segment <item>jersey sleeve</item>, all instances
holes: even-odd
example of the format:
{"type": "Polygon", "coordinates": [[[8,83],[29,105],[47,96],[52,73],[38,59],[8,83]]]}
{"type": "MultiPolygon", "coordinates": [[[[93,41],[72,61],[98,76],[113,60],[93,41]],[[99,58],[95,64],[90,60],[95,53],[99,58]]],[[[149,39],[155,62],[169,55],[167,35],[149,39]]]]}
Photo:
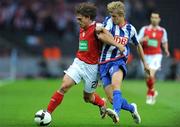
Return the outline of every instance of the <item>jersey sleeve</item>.
{"type": "Polygon", "coordinates": [[[138,37],[138,41],[140,41],[144,36],[145,27],[142,27],[139,32],[138,37]]]}
{"type": "Polygon", "coordinates": [[[131,33],[131,37],[130,35],[131,39],[130,42],[134,44],[136,47],[139,43],[138,36],[137,37],[137,32],[134,26],[132,26],[131,30],[132,28],[131,33]]]}
{"type": "Polygon", "coordinates": [[[104,28],[109,31],[110,30],[111,30],[113,25],[112,20],[110,16],[108,16],[108,18],[107,16],[103,22],[104,28]]]}
{"type": "Polygon", "coordinates": [[[167,33],[167,32],[164,28],[163,31],[162,43],[167,43],[168,42],[167,33]]]}

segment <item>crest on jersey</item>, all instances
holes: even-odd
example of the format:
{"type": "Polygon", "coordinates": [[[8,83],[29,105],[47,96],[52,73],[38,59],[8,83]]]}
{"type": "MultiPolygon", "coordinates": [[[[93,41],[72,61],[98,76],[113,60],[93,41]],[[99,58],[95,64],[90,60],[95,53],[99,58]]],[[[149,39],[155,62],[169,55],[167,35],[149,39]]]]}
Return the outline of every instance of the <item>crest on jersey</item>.
{"type": "Polygon", "coordinates": [[[153,32],[152,35],[154,39],[156,36],[156,32],[153,32]]]}
{"type": "Polygon", "coordinates": [[[115,35],[114,38],[115,42],[120,43],[123,45],[126,45],[128,42],[128,38],[127,37],[123,37],[115,35]]]}
{"type": "Polygon", "coordinates": [[[85,37],[85,32],[83,32],[82,35],[82,37],[85,37]]]}

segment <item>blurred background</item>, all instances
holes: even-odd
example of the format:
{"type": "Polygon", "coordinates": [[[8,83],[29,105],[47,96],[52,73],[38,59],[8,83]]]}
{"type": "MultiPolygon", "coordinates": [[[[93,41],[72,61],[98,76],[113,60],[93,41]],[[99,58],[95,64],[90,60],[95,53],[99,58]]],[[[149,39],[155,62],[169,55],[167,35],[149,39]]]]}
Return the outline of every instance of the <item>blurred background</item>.
{"type": "MultiPolygon", "coordinates": [[[[79,28],[76,24],[76,21],[74,13],[74,6],[80,2],[85,2],[85,0],[0,0],[0,80],[27,78],[55,78],[63,76],[63,70],[67,69],[72,62],[75,56],[75,54],[78,48],[78,32],[79,28]]],[[[180,2],[176,0],[124,0],[127,11],[126,16],[127,20],[135,26],[138,32],[142,26],[149,24],[149,16],[152,10],[159,10],[162,21],[160,25],[166,28],[168,33],[169,47],[171,53],[171,57],[167,58],[164,57],[162,63],[162,69],[157,74],[157,78],[160,80],[180,80],[180,30],[178,25],[180,22],[180,2]]],[[[128,73],[127,78],[143,78],[143,72],[135,48],[132,47],[131,53],[128,65],[128,73]]],[[[106,11],[106,4],[111,0],[88,0],[95,3],[98,7],[98,12],[97,21],[102,22],[104,17],[108,15],[106,11]]]]}

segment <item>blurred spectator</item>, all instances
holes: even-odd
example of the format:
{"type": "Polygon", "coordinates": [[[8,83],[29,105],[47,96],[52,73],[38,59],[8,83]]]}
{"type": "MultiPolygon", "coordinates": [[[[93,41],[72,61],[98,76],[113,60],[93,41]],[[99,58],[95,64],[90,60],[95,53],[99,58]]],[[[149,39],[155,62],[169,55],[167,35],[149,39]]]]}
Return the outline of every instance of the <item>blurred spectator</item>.
{"type": "Polygon", "coordinates": [[[15,13],[15,11],[17,8],[17,4],[12,0],[1,0],[0,3],[0,27],[4,27],[5,26],[10,25],[10,21],[11,21],[15,13]]]}
{"type": "Polygon", "coordinates": [[[168,76],[167,77],[168,79],[175,80],[180,80],[180,49],[174,49],[173,58],[172,63],[170,67],[170,72],[168,76]]]}
{"type": "Polygon", "coordinates": [[[61,52],[62,51],[58,48],[54,46],[50,47],[46,47],[43,51],[43,55],[44,59],[42,63],[40,65],[43,71],[44,71],[44,73],[42,72],[40,73],[44,75],[48,74],[47,75],[50,77],[56,77],[61,76],[62,70],[60,66],[61,52]],[[47,73],[45,74],[43,74],[45,73],[47,73]]]}
{"type": "Polygon", "coordinates": [[[180,49],[174,49],[174,59],[179,62],[180,62],[180,49]]]}
{"type": "MultiPolygon", "coordinates": [[[[43,56],[42,52],[44,47],[52,48],[51,45],[56,45],[56,48],[63,50],[63,57],[74,57],[74,53],[78,48],[78,34],[79,26],[76,25],[76,18],[74,14],[74,7],[77,3],[82,2],[88,2],[85,0],[22,0],[0,0],[0,37],[10,43],[7,46],[7,42],[0,41],[1,46],[0,53],[1,56],[7,55],[9,49],[5,48],[10,45],[14,46],[23,52],[21,55],[27,55],[43,56]]],[[[179,38],[177,30],[177,26],[179,17],[177,9],[178,4],[174,3],[169,4],[168,0],[129,0],[119,0],[124,2],[127,10],[126,18],[130,23],[134,24],[137,31],[141,27],[149,22],[149,15],[152,10],[156,10],[158,5],[158,11],[161,10],[163,20],[162,24],[167,26],[167,30],[170,35],[170,46],[171,48],[175,47],[179,48],[179,38]],[[174,17],[172,21],[167,15],[174,17]],[[177,16],[173,15],[176,14],[177,16]]],[[[107,16],[106,5],[113,0],[88,0],[88,1],[93,2],[97,5],[98,9],[97,16],[97,21],[99,22],[103,21],[105,16],[107,16]]],[[[178,50],[174,50],[174,64],[172,65],[172,69],[176,70],[176,64],[180,69],[179,60],[179,55],[178,50]]],[[[50,66],[54,66],[59,67],[59,62],[53,62],[57,65],[49,64],[47,58],[39,64],[49,71],[50,66]]],[[[137,62],[130,62],[132,69],[132,74],[134,74],[136,70],[134,69],[137,62]]],[[[55,55],[57,59],[51,61],[58,61],[61,57],[61,53],[55,51],[55,55]],[[60,56],[57,55],[60,54],[60,56]]],[[[136,60],[136,54],[132,49],[133,57],[133,61],[136,60]]],[[[56,71],[50,70],[56,75],[57,75],[56,71]]],[[[179,77],[179,70],[177,73],[179,77]]],[[[48,55],[47,51],[45,55],[48,55]]],[[[173,49],[170,50],[173,51],[173,49]]]]}

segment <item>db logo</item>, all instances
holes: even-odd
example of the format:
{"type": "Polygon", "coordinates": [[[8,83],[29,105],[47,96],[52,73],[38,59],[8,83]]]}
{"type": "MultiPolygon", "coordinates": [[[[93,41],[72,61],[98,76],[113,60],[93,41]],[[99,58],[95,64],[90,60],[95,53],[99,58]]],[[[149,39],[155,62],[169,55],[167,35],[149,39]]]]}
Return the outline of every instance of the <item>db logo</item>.
{"type": "Polygon", "coordinates": [[[115,42],[120,43],[123,45],[126,45],[128,41],[128,38],[126,37],[115,36],[114,38],[115,42]]]}

